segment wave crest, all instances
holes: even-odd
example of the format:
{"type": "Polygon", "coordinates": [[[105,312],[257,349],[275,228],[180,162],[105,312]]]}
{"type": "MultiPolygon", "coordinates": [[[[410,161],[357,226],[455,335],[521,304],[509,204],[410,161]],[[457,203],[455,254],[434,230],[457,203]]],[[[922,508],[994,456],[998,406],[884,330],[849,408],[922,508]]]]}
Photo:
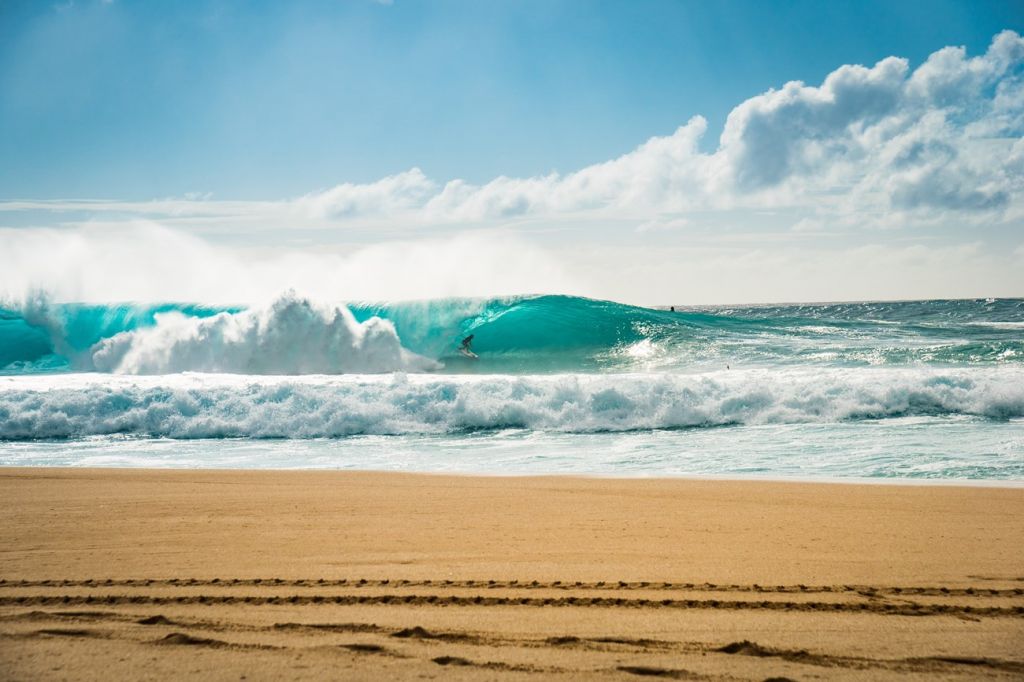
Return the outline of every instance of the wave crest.
{"type": "Polygon", "coordinates": [[[445,368],[446,373],[506,373],[672,371],[777,365],[860,366],[961,366],[1024,365],[1024,343],[1019,330],[1024,321],[1024,299],[807,305],[666,311],[571,296],[545,295],[492,298],[321,304],[288,293],[266,308],[244,308],[175,303],[58,304],[41,297],[0,311],[0,374],[26,374],[67,370],[148,373],[185,370],[263,374],[372,372],[445,368]],[[457,352],[460,340],[472,333],[479,361],[469,362],[457,352]]]}
{"type": "Polygon", "coordinates": [[[438,363],[404,349],[392,323],[375,317],[359,323],[347,308],[322,306],[288,293],[267,307],[234,312],[222,312],[203,318],[188,316],[177,311],[155,313],[155,325],[118,333],[101,340],[90,349],[92,367],[100,371],[125,374],[167,374],[187,371],[248,374],[302,374],[375,373],[402,370],[420,371],[439,368],[438,363]]]}

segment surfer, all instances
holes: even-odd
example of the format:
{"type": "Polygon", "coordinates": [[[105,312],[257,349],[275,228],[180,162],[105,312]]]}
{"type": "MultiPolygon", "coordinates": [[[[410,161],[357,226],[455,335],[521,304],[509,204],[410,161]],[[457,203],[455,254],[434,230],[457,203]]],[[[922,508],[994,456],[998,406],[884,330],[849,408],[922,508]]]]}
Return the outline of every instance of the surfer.
{"type": "Polygon", "coordinates": [[[460,349],[459,349],[462,354],[468,357],[475,358],[477,357],[473,351],[471,346],[474,336],[475,335],[471,334],[463,339],[462,338],[460,349]]]}

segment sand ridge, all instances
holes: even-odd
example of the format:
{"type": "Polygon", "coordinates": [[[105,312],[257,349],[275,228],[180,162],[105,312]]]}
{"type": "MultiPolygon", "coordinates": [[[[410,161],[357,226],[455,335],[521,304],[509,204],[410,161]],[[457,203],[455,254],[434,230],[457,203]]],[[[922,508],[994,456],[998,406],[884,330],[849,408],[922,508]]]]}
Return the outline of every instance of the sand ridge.
{"type": "Polygon", "coordinates": [[[856,586],[783,586],[605,582],[556,581],[552,582],[477,580],[290,580],[274,579],[66,580],[0,580],[0,606],[221,604],[360,605],[443,605],[467,607],[490,607],[495,606],[711,609],[832,612],[865,612],[908,616],[950,615],[1024,618],[1024,587],[1008,589],[977,588],[856,586]]]}
{"type": "MultiPolygon", "coordinates": [[[[94,580],[85,594],[34,594],[32,584],[10,583],[0,586],[0,650],[11,669],[27,678],[47,679],[38,666],[64,656],[74,661],[74,674],[81,679],[102,679],[115,657],[128,662],[134,656],[153,655],[156,677],[179,676],[178,666],[203,664],[193,670],[198,678],[268,679],[280,675],[311,679],[330,675],[340,668],[366,680],[379,673],[397,679],[419,677],[436,669],[456,667],[464,678],[626,679],[646,675],[673,679],[762,679],[769,674],[791,678],[874,679],[883,676],[972,679],[980,676],[1013,679],[1024,675],[1024,663],[1015,647],[1024,637],[1024,599],[1015,590],[960,595],[956,604],[917,604],[901,596],[901,605],[876,603],[884,589],[836,592],[842,598],[826,606],[821,603],[683,600],[486,597],[483,582],[476,598],[464,595],[465,586],[419,586],[417,594],[356,595],[358,582],[320,594],[315,580],[308,586],[261,580],[243,595],[230,593],[232,581],[206,582],[202,594],[151,597],[146,586],[94,580]],[[446,593],[457,588],[464,592],[456,599],[446,593]]],[[[524,585],[522,593],[549,587],[524,585]]]]}

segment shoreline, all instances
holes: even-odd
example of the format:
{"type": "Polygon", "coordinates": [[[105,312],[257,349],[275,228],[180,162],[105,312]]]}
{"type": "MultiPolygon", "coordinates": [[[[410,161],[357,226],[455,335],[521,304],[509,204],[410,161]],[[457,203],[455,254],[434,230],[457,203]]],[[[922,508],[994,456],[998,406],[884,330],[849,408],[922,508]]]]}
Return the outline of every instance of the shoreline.
{"type": "Polygon", "coordinates": [[[530,479],[541,478],[622,481],[653,480],[707,482],[711,481],[753,483],[786,483],[816,485],[833,485],[915,487],[947,487],[1024,489],[1024,479],[985,479],[870,477],[805,477],[764,475],[641,473],[630,475],[626,472],[611,473],[561,472],[468,471],[373,469],[323,467],[282,467],[248,468],[154,466],[94,465],[83,466],[71,465],[12,465],[0,464],[0,476],[6,470],[82,470],[139,472],[160,471],[226,473],[239,472],[292,472],[426,476],[502,479],[530,479]]]}
{"type": "Polygon", "coordinates": [[[189,678],[194,679],[367,678],[416,679],[441,675],[465,680],[628,679],[651,675],[672,679],[865,679],[1004,679],[1024,675],[1024,489],[1006,487],[890,485],[561,476],[493,476],[288,470],[202,470],[0,467],[0,669],[19,679],[189,678]]]}

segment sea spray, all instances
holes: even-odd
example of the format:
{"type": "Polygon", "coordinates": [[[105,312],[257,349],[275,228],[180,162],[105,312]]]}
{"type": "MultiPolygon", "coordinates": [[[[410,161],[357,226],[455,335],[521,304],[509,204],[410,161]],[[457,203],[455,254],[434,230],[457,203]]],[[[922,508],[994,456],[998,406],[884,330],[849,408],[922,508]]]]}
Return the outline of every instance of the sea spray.
{"type": "Polygon", "coordinates": [[[156,314],[154,326],[122,332],[100,341],[90,349],[94,368],[100,371],[131,374],[166,374],[187,371],[251,374],[375,373],[402,370],[424,371],[441,367],[438,363],[410,352],[403,348],[392,323],[375,316],[360,324],[345,306],[323,306],[293,295],[285,295],[267,307],[233,313],[223,312],[204,318],[190,317],[176,311],[156,314]]]}

